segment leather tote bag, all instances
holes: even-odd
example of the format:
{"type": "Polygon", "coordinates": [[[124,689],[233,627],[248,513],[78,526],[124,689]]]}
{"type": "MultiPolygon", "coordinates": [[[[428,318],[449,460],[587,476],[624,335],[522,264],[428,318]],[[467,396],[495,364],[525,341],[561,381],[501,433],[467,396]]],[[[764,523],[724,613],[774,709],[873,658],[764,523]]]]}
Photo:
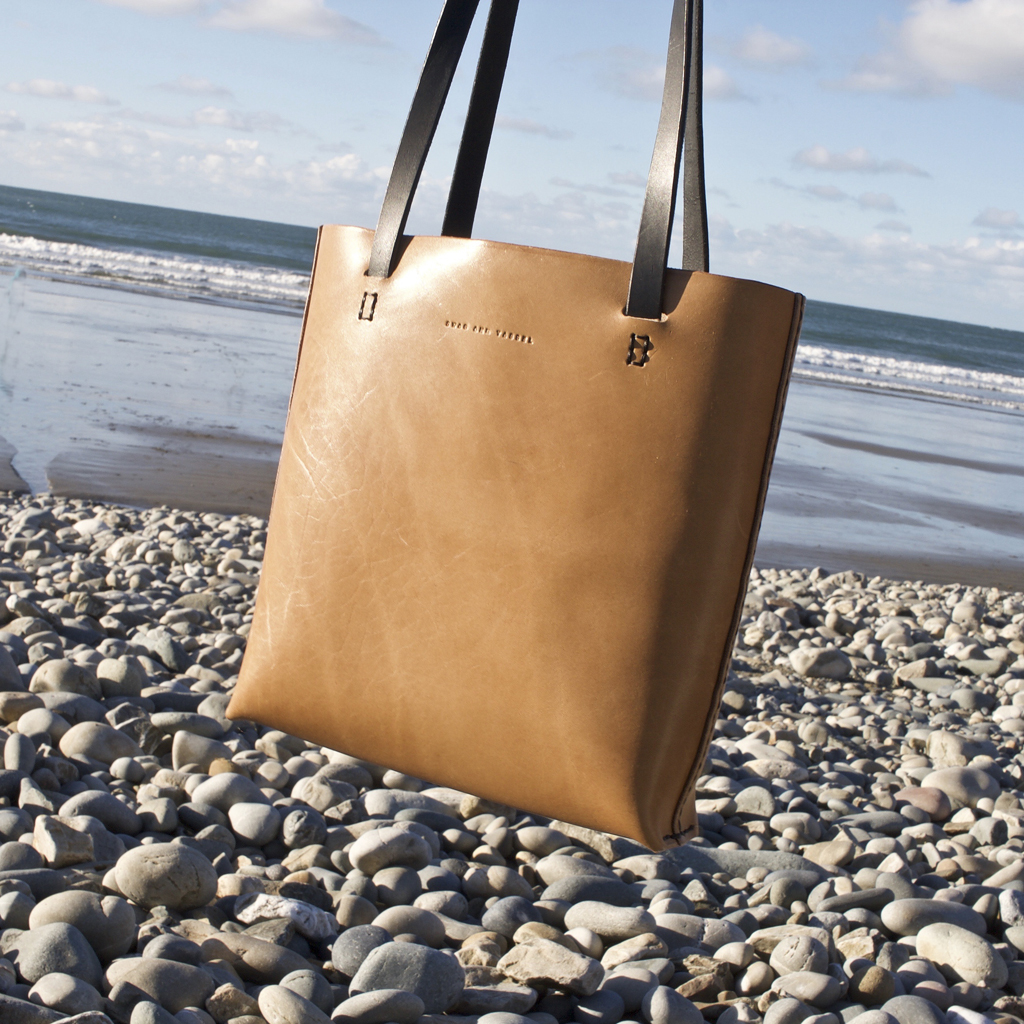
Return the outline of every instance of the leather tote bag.
{"type": "Polygon", "coordinates": [[[229,712],[464,793],[637,840],[657,851],[695,834],[694,790],[714,727],[757,534],[803,307],[802,296],[769,285],[708,274],[701,142],[700,8],[686,0],[674,4],[662,111],[633,263],[469,237],[516,12],[516,0],[493,0],[441,237],[403,236],[407,214],[478,0],[446,0],[426,59],[375,231],[341,225],[320,228],[251,634],[229,712]],[[684,269],[665,269],[682,155],[684,269]]]}

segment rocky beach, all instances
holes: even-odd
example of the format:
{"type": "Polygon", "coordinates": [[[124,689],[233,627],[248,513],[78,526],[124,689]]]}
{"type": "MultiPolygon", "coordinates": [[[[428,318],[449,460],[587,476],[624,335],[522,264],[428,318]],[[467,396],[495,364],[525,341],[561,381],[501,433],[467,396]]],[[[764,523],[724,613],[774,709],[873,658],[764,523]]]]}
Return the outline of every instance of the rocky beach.
{"type": "Polygon", "coordinates": [[[0,494],[4,548],[0,573],[0,1021],[4,1024],[262,1024],[527,1024],[759,1024],[1022,1024],[1024,1013],[1024,594],[986,587],[900,581],[821,569],[754,570],[715,735],[697,791],[701,836],[679,850],[655,854],[634,842],[494,804],[225,714],[246,643],[266,535],[265,519],[159,508],[141,510],[88,500],[0,494]]]}

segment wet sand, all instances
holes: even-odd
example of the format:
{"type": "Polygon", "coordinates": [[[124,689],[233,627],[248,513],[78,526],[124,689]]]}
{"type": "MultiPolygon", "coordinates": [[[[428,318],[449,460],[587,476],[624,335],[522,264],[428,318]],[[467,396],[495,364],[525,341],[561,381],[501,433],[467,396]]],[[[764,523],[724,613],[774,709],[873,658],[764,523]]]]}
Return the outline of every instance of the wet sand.
{"type": "MultiPolygon", "coordinates": [[[[0,490],[47,489],[63,495],[207,511],[268,514],[299,332],[299,310],[244,308],[31,278],[0,317],[0,490]]],[[[849,568],[893,578],[1024,588],[1024,416],[988,407],[797,378],[792,384],[757,552],[758,566],[849,568]]]]}

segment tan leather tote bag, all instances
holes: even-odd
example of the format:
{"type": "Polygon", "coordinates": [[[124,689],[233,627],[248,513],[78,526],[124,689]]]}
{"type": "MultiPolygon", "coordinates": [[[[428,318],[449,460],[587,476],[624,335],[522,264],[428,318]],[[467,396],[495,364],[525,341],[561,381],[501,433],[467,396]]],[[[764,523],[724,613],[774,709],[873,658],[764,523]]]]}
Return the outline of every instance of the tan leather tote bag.
{"type": "Polygon", "coordinates": [[[468,238],[516,12],[516,0],[493,0],[441,237],[403,237],[407,212],[478,0],[447,0],[429,50],[375,231],[326,225],[319,234],[254,619],[230,712],[459,791],[634,839],[657,851],[695,834],[694,790],[712,733],[757,536],[802,310],[802,297],[769,285],[708,274],[700,134],[700,11],[691,0],[675,2],[662,110],[634,263],[468,238]],[[684,269],[665,270],[685,128],[684,269]]]}

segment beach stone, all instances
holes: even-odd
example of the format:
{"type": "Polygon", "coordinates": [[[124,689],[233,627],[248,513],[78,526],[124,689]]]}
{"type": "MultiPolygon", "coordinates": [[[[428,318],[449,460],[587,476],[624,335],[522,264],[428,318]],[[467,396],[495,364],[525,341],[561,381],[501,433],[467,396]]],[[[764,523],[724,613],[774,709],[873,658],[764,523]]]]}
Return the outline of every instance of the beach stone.
{"type": "Polygon", "coordinates": [[[396,866],[409,867],[417,871],[430,863],[432,853],[425,839],[416,832],[394,827],[386,827],[370,831],[359,837],[348,852],[349,860],[354,868],[370,876],[383,868],[396,866]]]}
{"type": "Polygon", "coordinates": [[[425,1012],[425,1004],[416,994],[399,989],[382,989],[349,997],[338,1005],[332,1014],[332,1019],[350,1024],[387,1024],[391,1022],[398,1024],[414,1024],[425,1012]]]}
{"type": "Polygon", "coordinates": [[[794,670],[800,675],[811,678],[846,679],[852,670],[852,664],[848,656],[834,648],[798,648],[790,653],[789,658],[794,670]]]}
{"type": "Polygon", "coordinates": [[[327,1024],[331,1018],[310,1001],[280,985],[268,985],[260,990],[258,998],[259,1009],[267,1024],[327,1024]]]}
{"type": "Polygon", "coordinates": [[[796,784],[807,781],[810,777],[808,770],[802,765],[794,761],[771,758],[758,758],[744,763],[743,769],[760,778],[772,780],[777,779],[786,781],[796,784]]]}
{"type": "Polygon", "coordinates": [[[179,730],[174,733],[172,744],[172,765],[176,771],[186,765],[194,764],[202,772],[208,772],[211,764],[219,758],[230,760],[233,752],[227,745],[216,739],[204,736],[185,730],[179,730]]]}
{"type": "Polygon", "coordinates": [[[976,807],[980,798],[997,799],[1000,793],[999,784],[990,775],[978,768],[966,767],[945,767],[931,773],[921,781],[922,788],[932,788],[939,789],[947,795],[953,813],[965,807],[976,807]]]}
{"type": "Polygon", "coordinates": [[[783,997],[769,1006],[764,1015],[764,1024],[801,1024],[816,1015],[816,1010],[793,997],[783,997]]]}
{"type": "Polygon", "coordinates": [[[55,894],[39,901],[32,910],[28,927],[35,929],[45,925],[63,922],[73,926],[83,935],[101,961],[108,962],[127,953],[134,943],[137,924],[134,913],[126,900],[115,896],[102,896],[84,890],[72,890],[55,894]]]}
{"type": "Polygon", "coordinates": [[[146,682],[146,675],[136,657],[122,656],[117,658],[108,658],[101,661],[94,669],[103,697],[139,697],[146,682]]]}
{"type": "Polygon", "coordinates": [[[828,973],[808,971],[795,971],[778,978],[772,985],[773,990],[798,999],[803,1003],[822,1009],[827,1009],[841,997],[842,991],[839,981],[828,973]]]}
{"type": "Polygon", "coordinates": [[[924,811],[928,814],[932,821],[940,822],[946,820],[952,812],[952,808],[949,798],[943,790],[935,787],[908,787],[893,793],[893,799],[898,802],[903,801],[924,811]]]}
{"type": "Polygon", "coordinates": [[[392,941],[392,935],[384,928],[370,923],[347,928],[335,941],[332,948],[332,964],[338,972],[352,978],[368,955],[373,949],[392,941]]]}
{"type": "MultiPolygon", "coordinates": [[[[67,1016],[60,1011],[0,993],[0,1019],[5,1024],[48,1024],[60,1020],[67,1021],[67,1016]]],[[[108,1019],[101,1024],[112,1024],[108,1019]]]]}
{"type": "Polygon", "coordinates": [[[122,757],[134,757],[142,753],[140,748],[128,735],[103,723],[94,721],[85,721],[72,726],[60,739],[59,744],[60,751],[66,757],[81,754],[108,765],[122,757]]]}
{"type": "Polygon", "coordinates": [[[650,1024],[703,1024],[703,1018],[700,1011],[694,1003],[668,986],[662,985],[650,990],[642,1001],[641,1008],[644,1019],[650,1024]]]}
{"type": "Polygon", "coordinates": [[[871,965],[862,968],[854,973],[850,980],[849,997],[858,1002],[868,1006],[880,1006],[895,996],[895,980],[890,972],[876,965],[871,965]]]}
{"type": "Polygon", "coordinates": [[[625,1012],[623,1000],[618,994],[610,990],[599,990],[590,996],[580,999],[573,1013],[574,1020],[579,1024],[615,1024],[622,1019],[625,1012]]]}
{"type": "Polygon", "coordinates": [[[172,843],[160,843],[135,848],[126,852],[117,862],[114,875],[119,891],[130,900],[147,909],[157,906],[164,906],[179,912],[199,908],[211,902],[217,892],[217,873],[206,858],[185,846],[172,843]]]}
{"type": "Polygon", "coordinates": [[[561,879],[544,888],[541,898],[546,901],[564,901],[570,903],[576,903],[586,901],[596,901],[614,906],[631,907],[640,902],[638,895],[634,890],[617,878],[613,879],[589,875],[581,875],[561,879]]]}
{"type": "Polygon", "coordinates": [[[455,1005],[464,988],[465,978],[462,966],[454,956],[417,944],[401,942],[390,942],[371,950],[359,968],[349,987],[351,995],[382,989],[400,989],[415,994],[423,1001],[426,1013],[443,1013],[455,1005]]]}
{"type": "Polygon", "coordinates": [[[948,923],[934,923],[921,928],[916,937],[918,954],[930,960],[955,981],[963,981],[984,988],[1002,989],[1008,981],[1006,962],[982,935],[948,923]]]}
{"type": "Polygon", "coordinates": [[[32,845],[50,867],[61,868],[94,860],[94,844],[91,836],[72,828],[59,818],[41,814],[36,818],[32,845]]]}
{"type": "Polygon", "coordinates": [[[27,983],[34,984],[48,974],[56,972],[67,974],[79,979],[99,990],[102,980],[102,970],[98,957],[89,943],[78,929],[64,922],[56,922],[37,927],[19,934],[16,939],[16,951],[6,950],[5,954],[15,965],[19,974],[27,983]]]}
{"type": "Polygon", "coordinates": [[[522,925],[531,922],[539,922],[543,920],[541,912],[533,906],[533,902],[520,896],[500,898],[488,908],[481,919],[481,923],[484,929],[498,933],[510,939],[522,925]]]}
{"type": "Polygon", "coordinates": [[[239,803],[268,803],[267,799],[258,787],[247,777],[230,772],[222,772],[200,783],[191,793],[192,803],[206,804],[228,815],[232,805],[239,803]]]}
{"type": "Polygon", "coordinates": [[[61,816],[66,818],[85,815],[97,819],[111,832],[117,834],[136,835],[142,828],[142,822],[138,814],[121,801],[111,794],[93,791],[86,791],[69,798],[61,807],[61,816]]]}
{"type": "Polygon", "coordinates": [[[776,974],[782,976],[797,972],[811,972],[823,974],[827,971],[829,962],[828,950],[820,941],[808,935],[785,935],[776,945],[769,958],[769,964],[776,974]]]}
{"type": "Polygon", "coordinates": [[[412,934],[422,943],[437,949],[444,945],[446,937],[444,924],[441,917],[431,911],[409,906],[397,906],[386,909],[380,913],[374,921],[375,925],[388,931],[392,936],[412,934]]]}
{"type": "Polygon", "coordinates": [[[923,927],[936,923],[951,924],[981,936],[987,932],[987,923],[982,915],[969,907],[950,900],[916,899],[897,899],[881,909],[881,921],[889,931],[898,936],[917,935],[923,927]]]}
{"type": "Polygon", "coordinates": [[[546,939],[536,939],[527,944],[515,946],[498,961],[497,969],[511,979],[532,988],[542,987],[563,989],[581,998],[591,995],[598,990],[604,975],[604,970],[596,960],[571,951],[560,944],[546,939]]]}
{"type": "Polygon", "coordinates": [[[115,1005],[124,1007],[136,1002],[139,991],[173,1015],[189,1007],[202,1007],[217,987],[211,975],[200,968],[170,960],[143,957],[118,962],[108,970],[108,980],[112,982],[109,998],[115,1005]]]}
{"type": "Polygon", "coordinates": [[[774,797],[768,789],[758,785],[750,785],[739,791],[733,798],[736,805],[736,813],[752,815],[761,818],[768,819],[776,813],[776,802],[774,797]]]}
{"type": "Polygon", "coordinates": [[[99,701],[103,696],[101,686],[94,673],[90,668],[77,664],[69,659],[55,659],[42,663],[34,673],[28,687],[31,693],[54,692],[62,692],[80,694],[99,701]]]}
{"type": "Polygon", "coordinates": [[[235,984],[226,983],[219,986],[206,1001],[205,1008],[217,1024],[223,1024],[241,1017],[256,1015],[259,1019],[259,1009],[257,1000],[235,984]]]}
{"type": "Polygon", "coordinates": [[[293,972],[281,980],[280,985],[308,1000],[326,1013],[330,1012],[337,1002],[331,985],[323,975],[317,971],[309,970],[293,972]]]}
{"type": "Polygon", "coordinates": [[[309,962],[299,954],[274,942],[266,941],[256,936],[242,933],[217,932],[201,942],[201,954],[204,961],[226,960],[244,981],[260,983],[278,983],[291,972],[309,969],[309,962]]]}
{"type": "Polygon", "coordinates": [[[258,921],[288,919],[299,934],[314,941],[321,941],[337,934],[338,926],[334,916],[301,900],[261,893],[250,893],[237,897],[234,907],[234,918],[242,924],[254,924],[258,921]]]}
{"type": "Polygon", "coordinates": [[[947,1024],[944,1013],[930,1001],[921,997],[912,995],[895,996],[882,1005],[881,1010],[894,1018],[901,1024],[947,1024]]]}
{"type": "Polygon", "coordinates": [[[29,1000],[69,1015],[84,1013],[90,1011],[102,1011],[104,1004],[104,998],[97,989],[78,978],[57,971],[44,976],[33,986],[28,995],[29,1000]]]}
{"type": "Polygon", "coordinates": [[[594,901],[582,901],[570,907],[565,916],[565,925],[566,929],[587,928],[607,940],[618,941],[654,931],[658,923],[650,913],[639,908],[617,907],[594,901]]]}
{"type": "Polygon", "coordinates": [[[29,773],[34,770],[36,758],[36,748],[34,743],[26,736],[19,733],[13,733],[7,739],[4,745],[4,767],[8,770],[29,773]]]}
{"type": "Polygon", "coordinates": [[[264,802],[255,803],[239,802],[231,805],[227,812],[232,831],[246,845],[262,847],[276,839],[280,831],[281,821],[281,814],[278,809],[264,802]]]}

